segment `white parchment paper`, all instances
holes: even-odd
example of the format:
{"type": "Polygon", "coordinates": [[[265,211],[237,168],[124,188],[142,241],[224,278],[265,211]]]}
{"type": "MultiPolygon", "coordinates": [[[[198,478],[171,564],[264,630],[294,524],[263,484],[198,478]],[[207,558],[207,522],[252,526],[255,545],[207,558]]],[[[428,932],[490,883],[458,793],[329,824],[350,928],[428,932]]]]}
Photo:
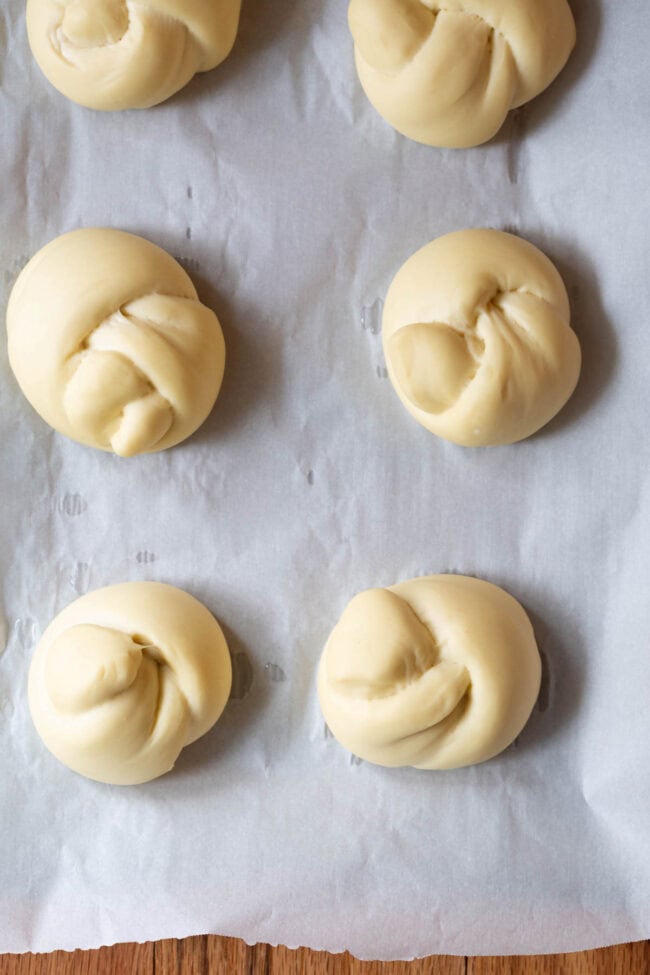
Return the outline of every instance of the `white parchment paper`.
{"type": "Polygon", "coordinates": [[[650,536],[648,177],[650,79],[647,66],[647,3],[642,0],[573,0],[580,43],[562,78],[533,104],[515,114],[494,143],[469,152],[435,151],[401,139],[375,115],[356,84],[343,0],[245,0],[238,47],[223,68],[199,78],[170,103],[146,112],[102,115],[73,106],[46,84],[28,54],[22,0],[3,0],[0,10],[0,305],[26,258],[50,239],[77,226],[112,225],[145,235],[181,258],[223,323],[229,352],[225,384],[213,416],[190,442],[165,454],[124,461],[78,446],[51,432],[23,400],[0,349],[0,614],[6,621],[6,649],[0,658],[0,951],[47,950],[211,932],[390,959],[434,953],[520,953],[578,949],[650,936],[650,687],[648,555],[650,536]],[[448,569],[482,576],[506,587],[530,611],[547,668],[539,704],[516,746],[484,766],[448,773],[385,770],[355,761],[326,732],[315,695],[314,668],[328,632],[351,595],[363,588],[448,569]],[[584,353],[584,376],[570,405],[542,434],[511,448],[469,451],[439,441],[409,419],[386,380],[379,333],[382,298],[396,269],[417,247],[450,230],[483,225],[515,230],[546,250],[565,276],[584,353]],[[165,580],[198,595],[223,622],[235,660],[235,695],[215,730],[184,753],[173,773],[145,787],[122,789],[93,784],[67,771],[44,750],[29,720],[25,685],[32,648],[49,620],[75,596],[103,584],[146,578],[165,580]]]}

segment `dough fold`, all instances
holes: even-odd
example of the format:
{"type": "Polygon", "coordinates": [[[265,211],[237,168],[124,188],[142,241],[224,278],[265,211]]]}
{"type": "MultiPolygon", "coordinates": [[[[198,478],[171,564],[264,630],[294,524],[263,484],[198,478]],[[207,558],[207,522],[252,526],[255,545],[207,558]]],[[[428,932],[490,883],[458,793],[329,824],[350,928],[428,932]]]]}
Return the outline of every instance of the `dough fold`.
{"type": "Polygon", "coordinates": [[[566,290],[558,271],[543,253],[521,238],[495,230],[474,229],[452,233],[433,241],[410,258],[398,272],[389,289],[384,308],[382,331],[384,351],[390,379],[403,404],[417,421],[438,436],[464,446],[508,445],[532,435],[557,414],[573,393],[580,375],[581,353],[579,342],[570,325],[570,309],[566,290]]]}
{"type": "Polygon", "coordinates": [[[219,393],[225,365],[225,346],[221,327],[214,312],[202,304],[188,275],[172,257],[155,245],[139,237],[112,229],[83,229],[59,237],[38,252],[21,273],[13,289],[8,306],[7,321],[10,365],[28,401],[53,428],[78,442],[124,456],[167,449],[191,435],[207,418],[219,393]]]}
{"type": "Polygon", "coordinates": [[[397,131],[419,142],[440,147],[461,148],[479,145],[491,139],[501,127],[509,111],[529,101],[548,87],[565,65],[575,44],[575,24],[567,0],[430,0],[350,0],[348,18],[355,45],[355,59],[360,81],[372,105],[397,131]]]}
{"type": "Polygon", "coordinates": [[[232,675],[228,645],[216,620],[202,604],[182,590],[160,583],[136,582],[111,586],[91,592],[68,606],[47,628],[34,653],[29,676],[29,706],[35,726],[46,747],[65,765],[90,779],[117,785],[139,784],[170,771],[183,748],[206,733],[220,717],[230,693],[232,675]]]}
{"type": "Polygon", "coordinates": [[[74,102],[99,111],[149,107],[166,100],[187,84],[196,73],[213,69],[229,55],[236,37],[241,0],[27,0],[27,28],[30,45],[37,63],[52,85],[74,102]]]}
{"type": "Polygon", "coordinates": [[[475,578],[451,575],[435,575],[361,593],[349,603],[325,646],[318,672],[318,691],[323,713],[331,732],[343,746],[364,760],[384,766],[413,766],[424,769],[449,769],[483,762],[497,755],[510,744],[525,726],[540,691],[541,663],[530,621],[518,601],[497,586],[475,578]]]}

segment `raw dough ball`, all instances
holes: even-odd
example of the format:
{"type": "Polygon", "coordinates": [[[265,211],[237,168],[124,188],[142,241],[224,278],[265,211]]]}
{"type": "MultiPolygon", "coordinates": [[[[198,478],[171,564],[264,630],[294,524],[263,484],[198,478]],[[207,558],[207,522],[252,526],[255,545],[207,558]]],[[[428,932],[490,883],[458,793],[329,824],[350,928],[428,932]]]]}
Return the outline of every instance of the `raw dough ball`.
{"type": "Polygon", "coordinates": [[[323,714],[332,733],[345,747],[363,759],[383,766],[413,766],[425,769],[449,769],[486,761],[505,749],[523,729],[536,700],[540,688],[541,665],[532,627],[522,607],[502,589],[478,579],[452,575],[436,575],[361,593],[350,602],[327,642],[319,667],[318,688],[323,714]]]}
{"type": "Polygon", "coordinates": [[[466,230],[440,237],[413,255],[398,272],[387,294],[383,318],[383,342],[388,372],[396,392],[411,415],[434,434],[464,446],[506,445],[530,436],[551,420],[571,396],[579,377],[581,361],[580,345],[570,326],[570,311],[566,289],[556,269],[536,247],[516,236],[492,230],[466,230]]]}
{"type": "Polygon", "coordinates": [[[45,745],[62,763],[90,779],[117,785],[139,784],[170,772],[182,749],[205,734],[220,717],[229,696],[232,678],[229,651],[221,628],[207,609],[189,594],[168,585],[148,582],[132,582],[96,590],[78,599],[57,616],[44,633],[36,649],[29,672],[29,703],[33,721],[45,745]]]}
{"type": "Polygon", "coordinates": [[[167,99],[187,84],[196,73],[210,70],[223,61],[231,51],[237,32],[241,0],[82,0],[27,0],[27,29],[33,55],[48,80],[61,92],[73,101],[90,108],[108,110],[150,107],[167,99]]]}
{"type": "Polygon", "coordinates": [[[531,100],[549,86],[564,66],[575,44],[575,25],[567,0],[446,0],[443,6],[435,0],[350,0],[349,23],[354,38],[357,69],[362,86],[374,107],[394,128],[410,138],[429,145],[457,148],[476,146],[492,138],[501,127],[509,111],[531,100]]]}
{"type": "Polygon", "coordinates": [[[139,237],[112,229],[83,229],[61,236],[39,251],[20,274],[10,297],[7,319],[10,364],[28,401],[53,428],[78,442],[125,456],[166,449],[189,437],[205,420],[214,404],[222,382],[226,348],[217,315],[199,302],[193,283],[178,263],[162,249],[139,237]]]}

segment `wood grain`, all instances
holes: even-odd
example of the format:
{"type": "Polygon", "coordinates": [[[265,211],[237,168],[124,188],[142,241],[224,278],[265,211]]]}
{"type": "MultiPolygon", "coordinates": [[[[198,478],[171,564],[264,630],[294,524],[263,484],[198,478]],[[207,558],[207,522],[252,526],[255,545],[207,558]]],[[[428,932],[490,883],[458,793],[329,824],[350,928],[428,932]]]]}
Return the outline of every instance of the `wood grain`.
{"type": "Polygon", "coordinates": [[[334,955],[302,949],[295,951],[283,947],[273,948],[261,945],[251,948],[236,940],[211,937],[189,939],[185,942],[164,941],[155,945],[155,975],[205,975],[212,972],[236,975],[465,975],[466,967],[464,958],[430,958],[414,963],[396,963],[360,962],[348,954],[334,955]]]}
{"type": "Polygon", "coordinates": [[[255,975],[267,972],[269,947],[263,944],[251,947],[236,939],[211,937],[196,937],[180,941],[174,940],[161,941],[154,945],[155,975],[204,975],[211,972],[238,975],[255,975]]]}
{"type": "Polygon", "coordinates": [[[594,951],[571,954],[520,958],[482,958],[468,959],[467,975],[650,975],[650,941],[644,941],[632,944],[594,951]]]}
{"type": "Polygon", "coordinates": [[[0,975],[154,975],[154,945],[150,943],[142,945],[120,945],[95,951],[56,952],[49,954],[0,955],[0,975]]]}
{"type": "Polygon", "coordinates": [[[334,955],[302,949],[297,951],[260,945],[250,947],[234,938],[198,937],[180,941],[172,940],[142,945],[122,945],[89,952],[57,952],[45,955],[0,955],[0,975],[650,975],[650,942],[643,942],[590,952],[532,957],[480,958],[433,957],[410,963],[359,962],[348,954],[334,955]]]}

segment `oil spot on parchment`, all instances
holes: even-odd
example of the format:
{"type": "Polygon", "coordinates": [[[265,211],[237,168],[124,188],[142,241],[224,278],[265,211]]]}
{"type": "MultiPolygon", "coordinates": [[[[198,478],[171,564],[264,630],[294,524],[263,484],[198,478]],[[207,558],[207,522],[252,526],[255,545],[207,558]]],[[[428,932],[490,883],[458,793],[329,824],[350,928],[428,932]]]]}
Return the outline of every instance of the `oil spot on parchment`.
{"type": "Polygon", "coordinates": [[[156,560],[156,554],[145,550],[141,550],[136,555],[136,560],[138,564],[144,565],[153,564],[156,560]]]}
{"type": "Polygon", "coordinates": [[[379,335],[381,331],[381,327],[383,310],[383,300],[377,299],[369,305],[363,305],[360,318],[361,320],[362,329],[369,332],[373,336],[379,335]]]}
{"type": "Polygon", "coordinates": [[[82,562],[78,562],[74,568],[70,580],[71,587],[77,595],[83,595],[88,591],[90,580],[90,567],[88,563],[82,562]]]}
{"type": "Polygon", "coordinates": [[[76,517],[82,515],[87,509],[88,505],[84,498],[79,493],[67,493],[59,500],[59,511],[64,514],[70,517],[76,517]]]}
{"type": "Polygon", "coordinates": [[[244,698],[250,691],[253,683],[254,673],[251,662],[247,654],[243,652],[238,652],[232,655],[232,678],[231,699],[240,700],[244,698]]]}
{"type": "Polygon", "coordinates": [[[527,120],[525,108],[521,107],[513,111],[509,120],[510,130],[510,137],[508,141],[507,152],[507,165],[508,179],[513,186],[519,183],[521,168],[521,156],[522,148],[525,139],[527,120]]]}
{"type": "Polygon", "coordinates": [[[267,662],[264,668],[267,678],[274,683],[281,683],[286,682],[287,678],[283,669],[275,663],[267,662]]]}

